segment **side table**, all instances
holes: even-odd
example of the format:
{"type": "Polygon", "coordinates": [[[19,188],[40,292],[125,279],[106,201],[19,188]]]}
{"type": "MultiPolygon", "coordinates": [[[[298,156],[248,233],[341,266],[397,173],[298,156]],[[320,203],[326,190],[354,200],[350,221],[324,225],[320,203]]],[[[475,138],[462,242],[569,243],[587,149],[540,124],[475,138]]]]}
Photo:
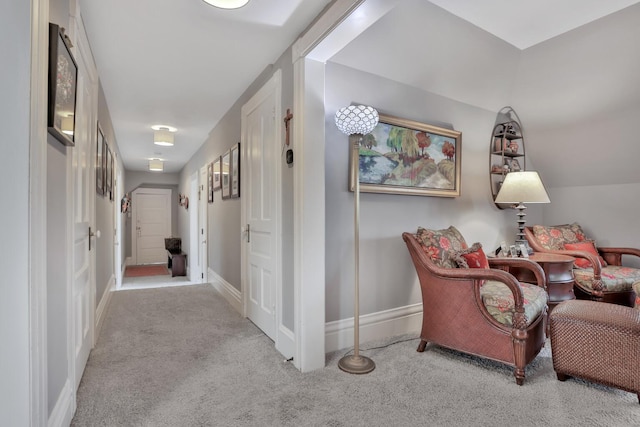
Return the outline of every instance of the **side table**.
{"type": "MultiPolygon", "coordinates": [[[[560,303],[567,300],[572,300],[576,298],[573,289],[574,283],[573,268],[574,258],[566,255],[537,252],[529,256],[530,260],[535,262],[541,266],[545,273],[546,277],[547,290],[549,297],[549,313],[560,303]]],[[[517,279],[523,282],[531,282],[535,283],[535,278],[529,270],[514,267],[509,270],[517,279]]]]}

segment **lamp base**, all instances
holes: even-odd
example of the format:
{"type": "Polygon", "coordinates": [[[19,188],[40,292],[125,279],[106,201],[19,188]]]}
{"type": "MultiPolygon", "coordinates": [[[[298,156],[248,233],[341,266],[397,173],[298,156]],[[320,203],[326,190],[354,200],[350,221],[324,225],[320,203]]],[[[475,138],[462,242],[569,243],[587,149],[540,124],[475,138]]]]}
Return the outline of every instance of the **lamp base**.
{"type": "Polygon", "coordinates": [[[375,369],[375,363],[370,358],[363,356],[347,355],[340,359],[338,363],[338,367],[343,371],[348,373],[357,374],[365,374],[370,372],[375,369]]]}

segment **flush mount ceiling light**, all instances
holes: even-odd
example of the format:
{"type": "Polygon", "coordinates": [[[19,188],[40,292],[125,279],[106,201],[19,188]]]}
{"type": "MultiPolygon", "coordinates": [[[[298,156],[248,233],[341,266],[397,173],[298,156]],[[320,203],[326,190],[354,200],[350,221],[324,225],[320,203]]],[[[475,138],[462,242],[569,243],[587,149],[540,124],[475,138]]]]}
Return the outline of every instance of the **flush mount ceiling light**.
{"type": "Polygon", "coordinates": [[[176,132],[176,128],[168,126],[160,125],[155,125],[151,127],[154,129],[154,144],[162,146],[174,146],[174,137],[173,132],[176,132]]]}
{"type": "Polygon", "coordinates": [[[224,9],[235,9],[240,8],[247,4],[249,0],[203,0],[204,2],[216,7],[224,9]]]}
{"type": "Polygon", "coordinates": [[[155,171],[162,172],[163,170],[163,161],[158,159],[152,159],[150,160],[149,161],[149,170],[151,171],[155,171]]]}

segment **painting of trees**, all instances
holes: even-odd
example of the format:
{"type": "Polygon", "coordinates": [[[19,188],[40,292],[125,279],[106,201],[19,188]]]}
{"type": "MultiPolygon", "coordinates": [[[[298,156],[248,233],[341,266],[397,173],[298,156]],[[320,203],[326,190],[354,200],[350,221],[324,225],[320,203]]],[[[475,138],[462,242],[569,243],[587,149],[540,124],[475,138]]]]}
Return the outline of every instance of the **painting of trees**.
{"type": "Polygon", "coordinates": [[[455,147],[451,142],[447,141],[445,141],[442,148],[442,152],[445,157],[449,160],[452,160],[455,154],[455,147]]]}

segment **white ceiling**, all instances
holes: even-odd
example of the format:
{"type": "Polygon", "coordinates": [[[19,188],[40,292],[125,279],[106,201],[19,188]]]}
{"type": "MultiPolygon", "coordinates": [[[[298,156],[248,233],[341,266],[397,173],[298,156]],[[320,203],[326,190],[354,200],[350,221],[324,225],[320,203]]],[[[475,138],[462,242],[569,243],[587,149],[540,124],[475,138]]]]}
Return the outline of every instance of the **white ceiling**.
{"type": "MultiPolygon", "coordinates": [[[[165,159],[165,172],[178,172],[205,141],[210,131],[266,66],[276,60],[331,0],[251,0],[247,6],[237,10],[223,10],[212,7],[200,0],[111,0],[107,1],[81,0],[81,10],[110,112],[122,158],[127,170],[147,170],[149,157],[165,159]],[[151,125],[166,124],[177,128],[174,147],[159,147],[153,144],[153,133],[151,125]]],[[[430,0],[435,4],[519,48],[523,49],[640,1],[632,0],[430,0]]],[[[417,38],[421,29],[416,27],[417,38]]]]}
{"type": "Polygon", "coordinates": [[[429,0],[434,4],[496,36],[522,50],[571,30],[634,4],[640,0],[486,0],[429,0]]]}
{"type": "Polygon", "coordinates": [[[210,131],[246,89],[268,65],[277,59],[331,0],[252,0],[248,5],[236,10],[224,10],[213,7],[200,0],[111,0],[105,1],[81,0],[81,11],[109,108],[122,158],[127,170],[148,170],[148,158],[157,157],[165,159],[164,172],[178,172],[206,140],[210,131]],[[152,124],[170,125],[177,128],[174,147],[154,146],[152,124]]]}

